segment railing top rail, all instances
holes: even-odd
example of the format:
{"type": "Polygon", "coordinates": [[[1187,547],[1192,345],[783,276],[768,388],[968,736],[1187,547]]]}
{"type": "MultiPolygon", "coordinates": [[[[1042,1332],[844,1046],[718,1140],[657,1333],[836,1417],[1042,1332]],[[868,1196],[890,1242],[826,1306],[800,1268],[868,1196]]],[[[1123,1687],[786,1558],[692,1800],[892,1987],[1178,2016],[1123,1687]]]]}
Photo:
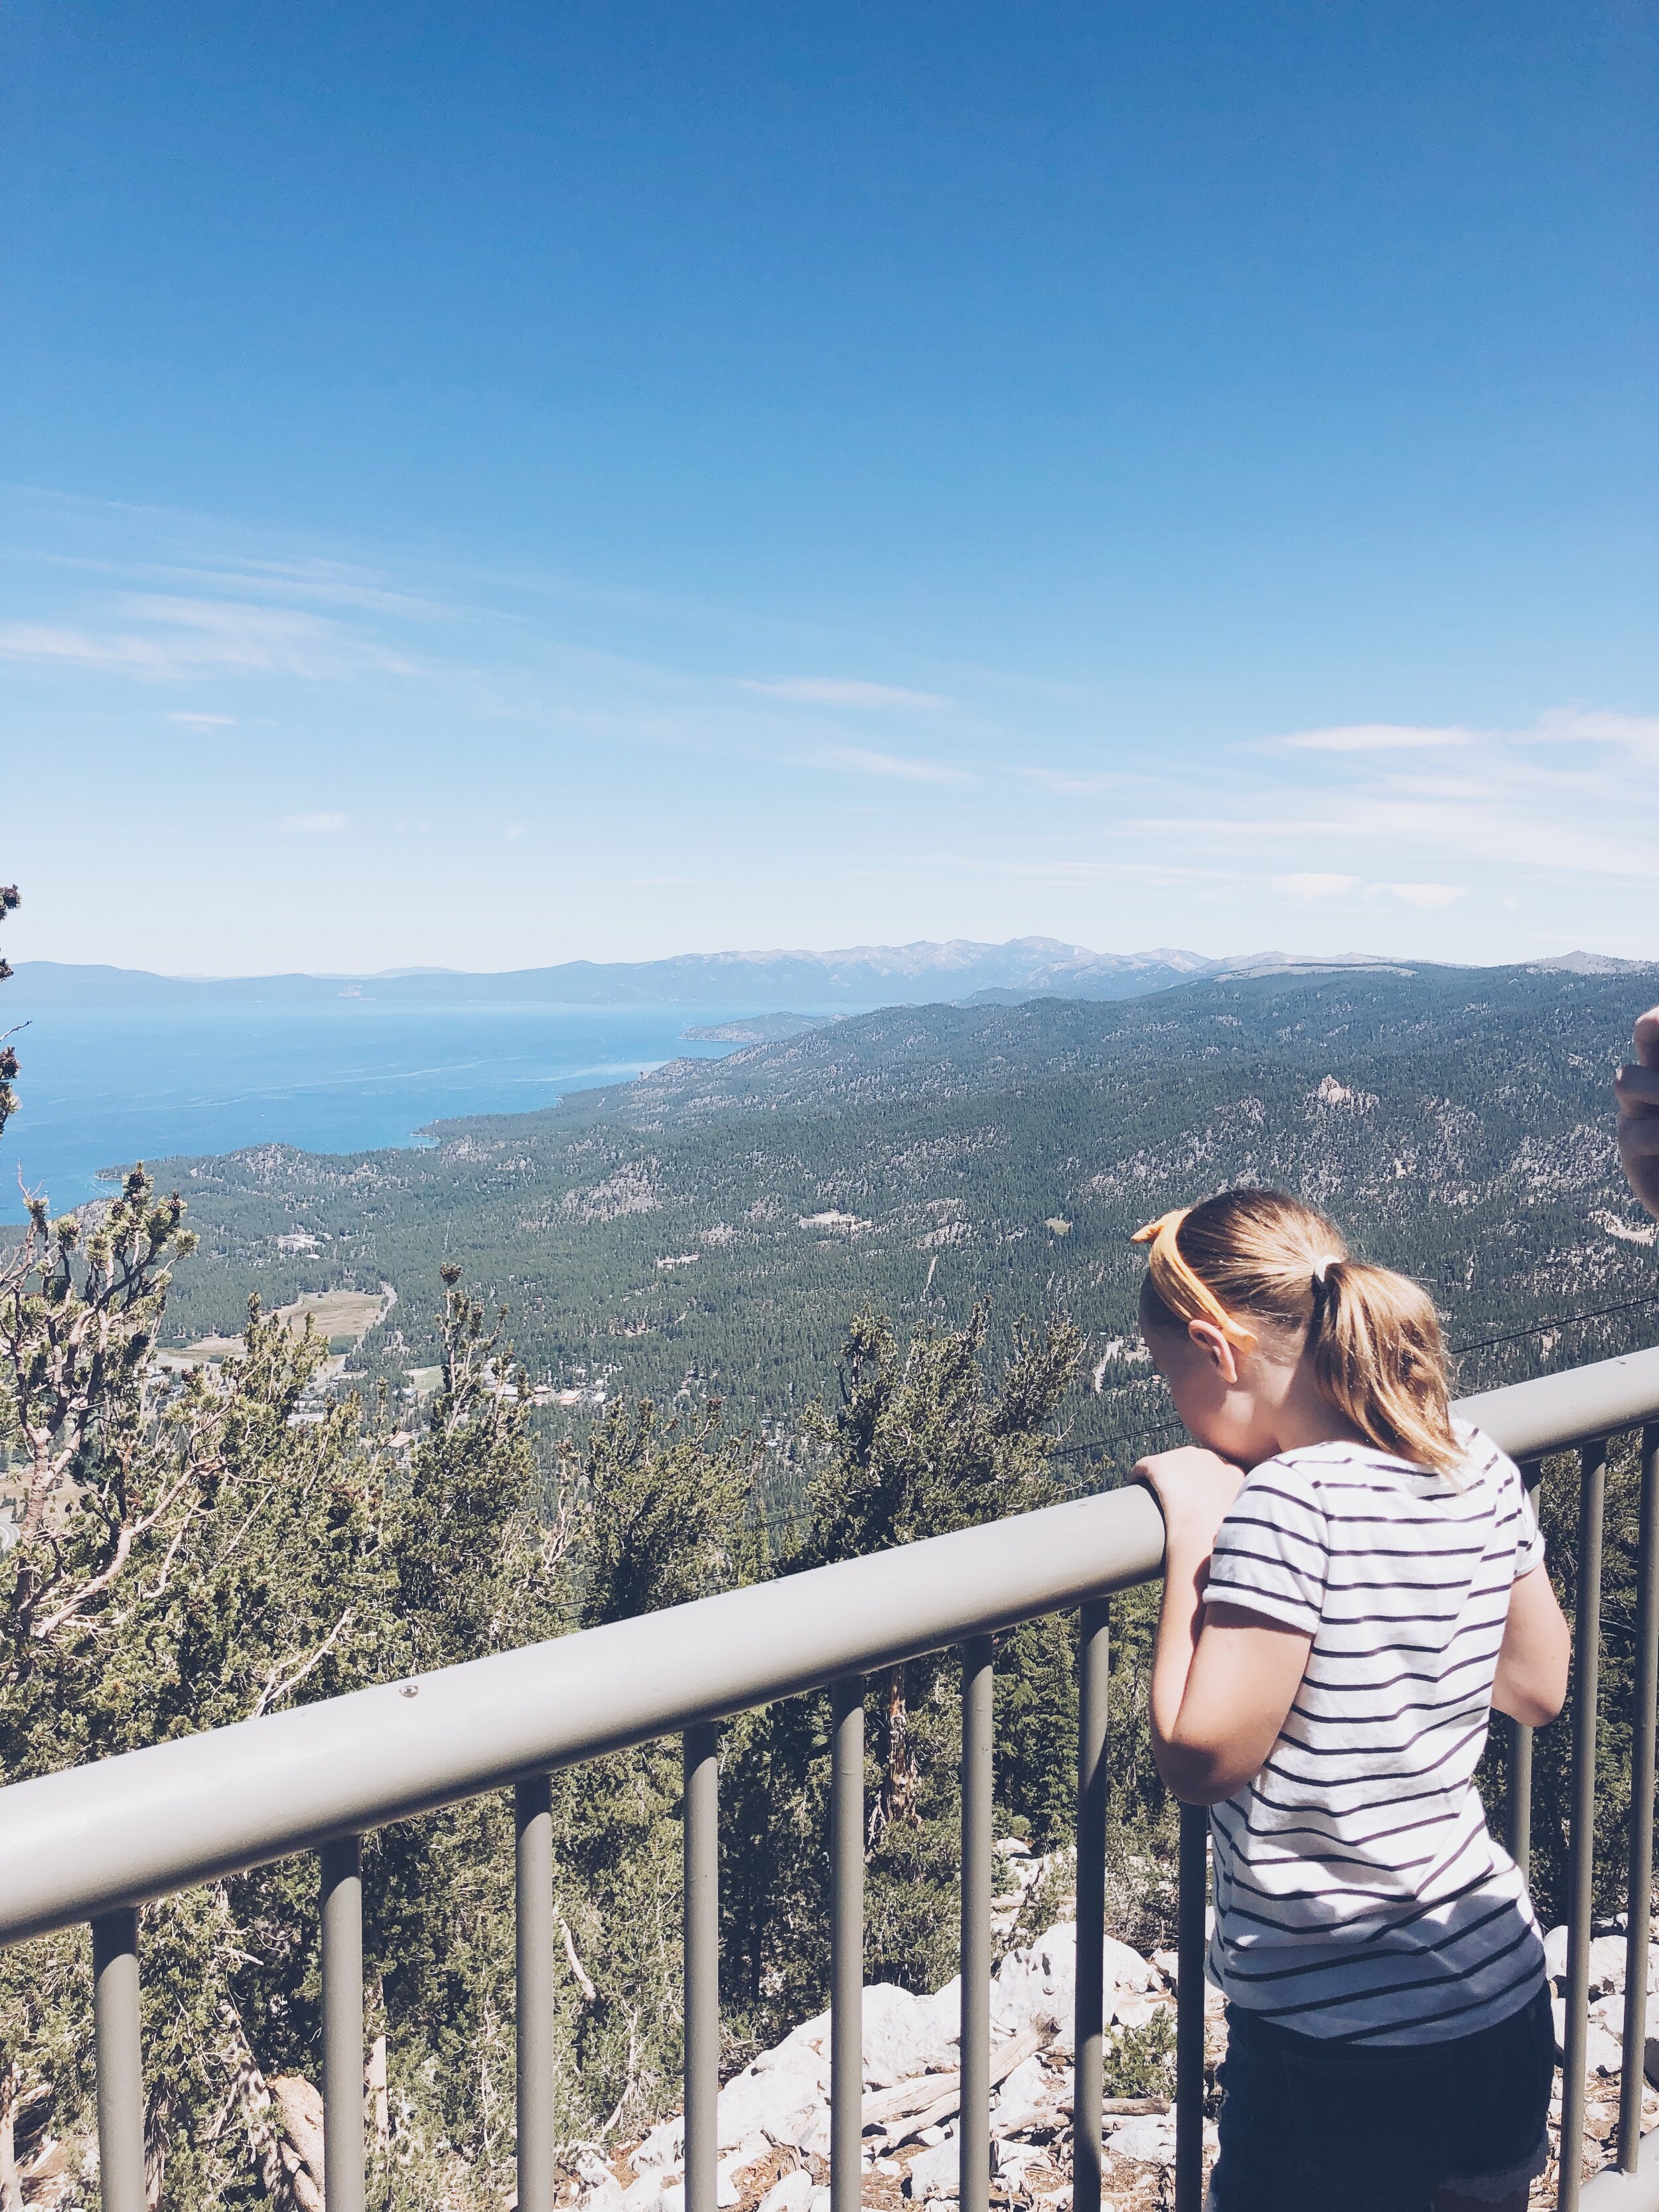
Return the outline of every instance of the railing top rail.
{"type": "Polygon", "coordinates": [[[12,1785],[0,1794],[0,1945],[468,1797],[531,1772],[570,1765],[999,1629],[1155,1576],[1162,1562],[1163,1522],[1149,1492],[1139,1487],[1063,1504],[719,1595],[12,1785]]]}
{"type": "Polygon", "coordinates": [[[1659,1346],[1467,1397],[1458,1403],[1459,1414],[1485,1430],[1511,1457],[1520,1460],[1632,1429],[1659,1417],[1659,1346]]]}
{"type": "MultiPolygon", "coordinates": [[[[583,1760],[967,1639],[1153,1577],[1162,1566],[1163,1524],[1149,1492],[1135,1487],[1076,1501],[82,1766],[0,1790],[0,1946],[465,1798],[529,1773],[583,1760]]],[[[1659,1349],[1469,1399],[1459,1409],[1519,1457],[1659,1417],[1659,1349]]]]}

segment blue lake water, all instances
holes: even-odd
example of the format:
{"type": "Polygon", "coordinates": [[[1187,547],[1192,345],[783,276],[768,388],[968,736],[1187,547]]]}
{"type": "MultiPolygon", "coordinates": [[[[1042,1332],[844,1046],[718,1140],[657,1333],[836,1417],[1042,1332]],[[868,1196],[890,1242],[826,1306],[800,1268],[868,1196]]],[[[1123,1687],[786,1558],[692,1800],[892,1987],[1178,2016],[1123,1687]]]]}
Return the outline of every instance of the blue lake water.
{"type": "Polygon", "coordinates": [[[433,1006],[380,1005],[366,997],[291,1007],[33,1008],[8,986],[0,1004],[4,1026],[27,1022],[14,1042],[22,1063],[19,1111],[0,1139],[0,1221],[22,1218],[17,1173],[60,1212],[94,1194],[99,1170],[179,1153],[218,1153],[269,1140],[326,1153],[412,1144],[422,1124],[447,1115],[544,1109],[568,1091],[630,1079],[673,1056],[721,1057],[732,1045],[682,1041],[686,1025],[715,1024],[749,1009],[573,1006],[483,1001],[433,1006]]]}

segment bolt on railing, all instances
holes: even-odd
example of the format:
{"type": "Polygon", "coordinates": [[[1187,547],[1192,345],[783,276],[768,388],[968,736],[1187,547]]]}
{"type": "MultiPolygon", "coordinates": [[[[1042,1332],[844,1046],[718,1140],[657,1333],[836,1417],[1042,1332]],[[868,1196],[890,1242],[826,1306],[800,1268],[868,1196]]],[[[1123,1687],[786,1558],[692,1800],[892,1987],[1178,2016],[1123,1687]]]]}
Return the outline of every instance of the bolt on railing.
{"type": "MultiPolygon", "coordinates": [[[[720,2037],[718,1876],[719,1721],[775,1698],[827,1687],[831,1705],[831,2212],[855,2212],[861,2200],[864,1682],[878,1668],[955,1646],[962,1656],[962,1900],[958,2136],[960,2212],[988,2212],[994,1634],[1030,1618],[1079,1608],[1073,2212],[1101,2212],[1109,1594],[1159,1572],[1163,1529],[1149,1493],[1133,1488],[1039,1511],[163,1746],[0,1790],[0,1944],[91,1921],[101,2193],[105,2212],[146,2212],[137,1906],[144,1900],[309,1848],[319,1853],[326,2200],[331,2212],[361,2212],[365,2200],[362,1836],[375,1826],[511,1783],[515,1791],[518,2212],[553,2212],[553,1768],[678,1732],[684,1745],[685,2212],[717,2212],[720,2037]]],[[[1459,1409],[1521,1458],[1531,1489],[1547,1452],[1580,1446],[1565,2048],[1559,2208],[1659,2207],[1659,2135],[1640,2137],[1652,1870],[1656,1695],[1659,1695],[1659,1351],[1485,1395],[1459,1409]],[[1626,2009],[1617,2166],[1580,2186],[1593,1886],[1600,1577],[1607,1438],[1643,1423],[1626,2009]]],[[[1179,1837],[1175,2212],[1200,2212],[1202,2195],[1207,1816],[1183,1808],[1179,1837]]],[[[1531,1734],[1510,1729],[1507,1838],[1524,1873],[1530,1835],[1531,1734]]]]}

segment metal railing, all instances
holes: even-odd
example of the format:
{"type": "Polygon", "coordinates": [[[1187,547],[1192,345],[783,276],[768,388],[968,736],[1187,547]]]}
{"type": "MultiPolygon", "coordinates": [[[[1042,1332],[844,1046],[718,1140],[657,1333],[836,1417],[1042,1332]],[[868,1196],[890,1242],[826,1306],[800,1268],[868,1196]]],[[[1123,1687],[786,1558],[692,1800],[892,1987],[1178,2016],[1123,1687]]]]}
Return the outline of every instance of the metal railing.
{"type": "MultiPolygon", "coordinates": [[[[959,1648],[963,1675],[959,2178],[961,2212],[988,2212],[994,1637],[1054,1611],[1080,1610],[1074,2103],[1073,2212],[1100,2212],[1103,2158],[1109,1596],[1161,1571],[1163,1527],[1151,1494],[1138,1486],[1066,1504],[13,1785],[0,1792],[0,1946],[87,1921],[92,1928],[101,2196],[105,2212],[146,2212],[137,1915],[145,1901],[306,1850],[319,1863],[326,2203],[330,2212],[363,2212],[366,2184],[361,1838],[369,1830],[508,1784],[516,1793],[518,2158],[519,2212],[550,2212],[555,2197],[551,1771],[672,1734],[684,1739],[685,2212],[716,2212],[720,2033],[718,1960],[718,1738],[722,1719],[782,1698],[828,1687],[831,1700],[831,2212],[856,2212],[861,2199],[865,1677],[925,1653],[959,1648]]],[[[1521,1462],[1531,1484],[1547,1452],[1581,1447],[1566,2041],[1559,2207],[1659,2207],[1659,2135],[1640,2139],[1652,1852],[1655,1700],[1659,1680],[1659,1349],[1472,1398],[1460,1408],[1521,1462]],[[1580,2189],[1592,1894],[1600,1555],[1607,1438],[1643,1425],[1626,2021],[1618,2165],[1580,2189]]],[[[1199,2212],[1202,2192],[1206,1815],[1180,1816],[1176,2212],[1199,2212]]],[[[1529,1846],[1530,1735],[1512,1732],[1508,1840],[1524,1868],[1529,1846]]]]}

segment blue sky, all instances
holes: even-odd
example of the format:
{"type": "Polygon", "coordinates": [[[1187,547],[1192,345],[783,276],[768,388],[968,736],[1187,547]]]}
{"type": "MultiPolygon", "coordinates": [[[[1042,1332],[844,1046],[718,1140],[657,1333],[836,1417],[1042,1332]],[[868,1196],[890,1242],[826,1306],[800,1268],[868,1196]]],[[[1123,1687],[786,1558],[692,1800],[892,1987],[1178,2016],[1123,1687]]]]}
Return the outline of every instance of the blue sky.
{"type": "Polygon", "coordinates": [[[0,27],[0,872],[25,887],[10,952],[204,971],[525,964],[728,947],[1049,933],[1102,947],[1364,949],[1499,960],[1581,945],[1659,957],[1659,689],[1655,660],[1654,18],[1634,3],[1382,4],[744,5],[79,5],[18,0],[0,27]]]}

